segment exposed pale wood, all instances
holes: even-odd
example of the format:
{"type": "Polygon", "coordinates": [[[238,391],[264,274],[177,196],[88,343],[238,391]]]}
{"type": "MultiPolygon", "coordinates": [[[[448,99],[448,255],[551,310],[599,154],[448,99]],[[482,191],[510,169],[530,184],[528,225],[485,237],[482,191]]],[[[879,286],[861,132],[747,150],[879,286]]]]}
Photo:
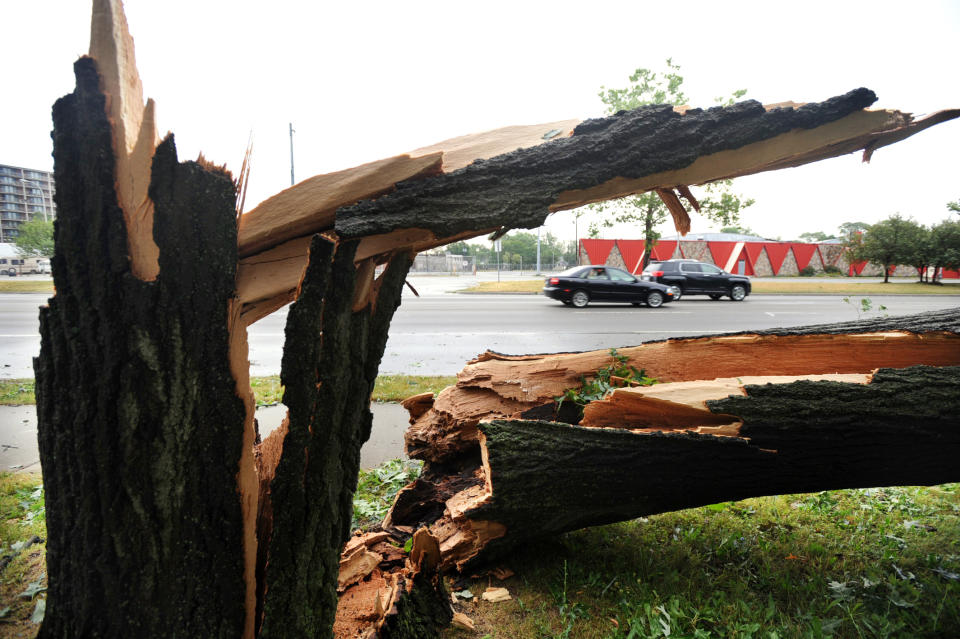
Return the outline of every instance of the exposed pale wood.
{"type": "Polygon", "coordinates": [[[306,236],[293,239],[264,252],[240,259],[237,272],[237,296],[245,304],[266,300],[296,289],[303,275],[309,254],[309,248],[312,236],[306,236]]]}
{"type": "MultiPolygon", "coordinates": [[[[867,374],[882,366],[904,367],[922,364],[937,366],[960,365],[960,323],[955,310],[925,315],[759,332],[665,340],[617,349],[629,363],[661,382],[646,393],[662,393],[666,383],[729,377],[798,375],[867,374]],[[907,330],[890,330],[899,325],[907,330]]],[[[555,419],[554,400],[612,361],[606,349],[589,352],[515,356],[486,352],[468,363],[457,375],[457,384],[441,391],[428,411],[419,412],[405,436],[408,455],[431,462],[445,462],[475,447],[480,422],[500,418],[555,419]]]]}
{"type": "MultiPolygon", "coordinates": [[[[749,376],[657,384],[652,386],[617,389],[605,399],[591,402],[585,407],[580,425],[587,427],[608,427],[632,429],[636,428],[661,430],[694,429],[705,426],[714,427],[738,424],[736,417],[711,412],[706,402],[734,395],[746,395],[744,385],[785,384],[800,380],[816,381],[827,380],[850,383],[868,384],[871,376],[867,374],[847,374],[841,375],[764,376],[749,376]]],[[[726,435],[737,435],[737,428],[723,431],[726,435]]]]}
{"type": "Polygon", "coordinates": [[[379,554],[371,552],[364,547],[358,549],[349,555],[342,557],[338,577],[338,590],[342,592],[348,587],[358,582],[371,574],[383,558],[379,554]]]}
{"type": "Polygon", "coordinates": [[[151,176],[151,161],[159,140],[155,123],[155,107],[153,99],[144,104],[142,86],[136,66],[134,44],[127,25],[121,0],[94,0],[93,6],[89,55],[95,60],[100,77],[101,90],[106,96],[107,115],[111,123],[115,156],[115,174],[117,195],[127,228],[131,272],[140,279],[151,281],[156,279],[159,269],[159,250],[153,238],[154,206],[147,194],[151,176]]]}
{"type": "Polygon", "coordinates": [[[659,188],[704,183],[804,164],[861,150],[869,145],[873,148],[902,139],[932,125],[960,115],[958,110],[945,111],[929,118],[914,121],[909,114],[886,110],[862,110],[812,129],[798,129],[736,149],[724,151],[701,157],[685,168],[653,174],[637,179],[618,178],[588,189],[566,191],[560,194],[550,207],[551,211],[563,210],[659,188]]]}
{"type": "Polygon", "coordinates": [[[404,155],[380,160],[333,173],[314,176],[269,198],[250,211],[241,216],[238,239],[241,257],[248,257],[297,238],[332,228],[334,224],[335,213],[338,208],[363,200],[377,197],[392,190],[397,182],[425,177],[439,172],[443,153],[435,152],[414,158],[404,155]]]}
{"type": "Polygon", "coordinates": [[[410,228],[399,230],[384,234],[373,235],[363,238],[357,252],[357,259],[360,260],[394,251],[405,249],[420,252],[461,240],[488,234],[498,230],[498,228],[487,228],[479,230],[473,230],[445,237],[439,237],[427,229],[410,228]]]}
{"type": "MultiPolygon", "coordinates": [[[[627,356],[629,363],[645,370],[647,375],[663,381],[675,381],[744,375],[793,375],[839,373],[863,373],[883,366],[900,367],[922,364],[943,366],[960,364],[960,337],[952,333],[931,333],[922,335],[906,332],[884,332],[852,334],[770,335],[750,334],[652,342],[639,346],[618,349],[618,353],[627,356]]],[[[578,384],[579,376],[593,372],[611,362],[607,351],[591,351],[577,354],[545,355],[533,360],[504,360],[497,358],[469,364],[458,375],[458,387],[490,390],[512,402],[545,402],[578,384]]]]}
{"type": "MultiPolygon", "coordinates": [[[[244,638],[250,639],[254,636],[257,593],[256,571],[258,548],[257,530],[261,487],[254,450],[257,437],[255,418],[256,402],[250,383],[249,349],[248,344],[247,325],[241,316],[243,306],[235,299],[231,304],[228,324],[230,333],[229,342],[230,369],[236,383],[236,392],[243,402],[245,417],[243,425],[243,443],[237,477],[237,489],[240,496],[242,509],[244,578],[246,585],[244,638]]],[[[276,461],[272,460],[274,468],[276,461]]]]}
{"type": "Polygon", "coordinates": [[[460,136],[412,151],[408,154],[415,157],[439,152],[443,152],[443,171],[447,173],[468,166],[478,159],[487,159],[523,148],[531,147],[553,140],[569,137],[581,120],[572,119],[541,124],[510,126],[488,131],[460,136]]]}
{"type": "Polygon", "coordinates": [[[248,326],[278,310],[296,299],[296,289],[289,289],[280,294],[268,299],[262,300],[244,305],[243,310],[243,320],[248,326]]]}
{"type": "Polygon", "coordinates": [[[863,161],[870,162],[873,152],[877,149],[897,142],[907,138],[918,132],[935,125],[955,118],[960,117],[960,109],[947,109],[935,112],[926,117],[911,122],[899,128],[890,131],[874,134],[871,141],[864,148],[863,161]]]}
{"type": "Polygon", "coordinates": [[[475,625],[471,618],[463,613],[458,612],[455,613],[451,622],[451,626],[460,629],[472,632],[476,630],[475,625]]]}
{"type": "Polygon", "coordinates": [[[691,221],[689,215],[672,188],[658,188],[654,190],[667,207],[673,218],[675,229],[682,235],[686,235],[690,230],[691,221]]]}
{"type": "Polygon", "coordinates": [[[410,414],[411,423],[418,418],[433,406],[434,402],[435,394],[431,392],[427,392],[409,397],[402,401],[401,404],[410,414]]]}
{"type": "Polygon", "coordinates": [[[498,587],[489,587],[482,593],[482,600],[493,603],[498,603],[511,600],[512,598],[509,592],[506,588],[498,587]]]}
{"type": "Polygon", "coordinates": [[[452,618],[449,602],[440,583],[438,568],[440,557],[438,542],[424,528],[415,534],[411,551],[406,561],[398,563],[396,558],[405,554],[383,538],[384,533],[368,534],[351,539],[352,553],[342,555],[340,578],[341,591],[334,628],[334,636],[338,639],[418,639],[424,636],[432,636],[452,618]],[[378,564],[373,564],[374,557],[380,557],[378,564]],[[424,620],[428,615],[433,618],[433,622],[424,620]]]}

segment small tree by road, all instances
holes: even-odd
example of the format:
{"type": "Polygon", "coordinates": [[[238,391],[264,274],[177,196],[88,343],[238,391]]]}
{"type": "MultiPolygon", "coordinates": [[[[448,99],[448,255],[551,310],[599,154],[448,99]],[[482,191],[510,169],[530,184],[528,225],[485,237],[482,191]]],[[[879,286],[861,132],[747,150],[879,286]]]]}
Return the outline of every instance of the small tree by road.
{"type": "Polygon", "coordinates": [[[850,258],[854,261],[867,261],[881,267],[884,272],[884,283],[888,282],[891,270],[898,264],[910,264],[917,268],[923,279],[923,273],[936,261],[932,248],[931,232],[913,220],[904,218],[898,213],[871,226],[864,232],[857,231],[850,234],[845,243],[850,252],[850,258]]]}
{"type": "MultiPolygon", "coordinates": [[[[612,89],[601,87],[600,98],[607,107],[608,114],[648,105],[663,104],[683,105],[687,103],[687,98],[682,91],[683,77],[679,75],[680,67],[667,58],[665,71],[659,72],[644,68],[637,69],[629,78],[630,83],[626,88],[612,89]]],[[[608,228],[621,223],[640,223],[643,228],[643,235],[647,249],[644,254],[643,268],[649,263],[651,250],[661,235],[655,229],[667,220],[670,210],[654,191],[612,201],[590,205],[594,211],[600,212],[603,216],[599,224],[608,228]]],[[[739,221],[739,212],[754,203],[753,199],[743,198],[731,191],[732,179],[706,185],[705,196],[699,196],[700,213],[721,226],[736,225],[739,221]]],[[[734,92],[726,101],[718,99],[720,103],[728,105],[745,95],[746,89],[734,92]]],[[[591,236],[599,234],[599,227],[595,222],[591,227],[591,236]]]]}
{"type": "Polygon", "coordinates": [[[953,219],[948,219],[930,228],[930,244],[932,248],[932,259],[930,264],[934,271],[934,281],[938,280],[936,275],[944,269],[960,270],[960,221],[953,219]]]}
{"type": "Polygon", "coordinates": [[[54,249],[53,227],[54,222],[36,218],[20,225],[18,234],[15,241],[18,251],[24,256],[52,256],[54,249]]]}

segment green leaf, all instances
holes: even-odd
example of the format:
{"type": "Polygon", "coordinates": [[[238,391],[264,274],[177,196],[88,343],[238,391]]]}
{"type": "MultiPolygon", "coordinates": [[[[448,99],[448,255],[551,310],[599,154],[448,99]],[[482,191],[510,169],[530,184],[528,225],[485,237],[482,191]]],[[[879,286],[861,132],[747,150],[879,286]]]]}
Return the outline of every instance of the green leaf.
{"type": "Polygon", "coordinates": [[[43,621],[45,614],[46,598],[40,598],[37,602],[31,617],[30,621],[35,624],[39,624],[43,621]]]}
{"type": "Polygon", "coordinates": [[[29,584],[23,592],[19,593],[18,597],[24,599],[32,599],[37,594],[48,589],[46,586],[42,585],[43,577],[40,579],[29,584]]]}
{"type": "Polygon", "coordinates": [[[406,553],[410,553],[412,549],[413,542],[413,538],[411,536],[405,543],[403,548],[406,553]]]}

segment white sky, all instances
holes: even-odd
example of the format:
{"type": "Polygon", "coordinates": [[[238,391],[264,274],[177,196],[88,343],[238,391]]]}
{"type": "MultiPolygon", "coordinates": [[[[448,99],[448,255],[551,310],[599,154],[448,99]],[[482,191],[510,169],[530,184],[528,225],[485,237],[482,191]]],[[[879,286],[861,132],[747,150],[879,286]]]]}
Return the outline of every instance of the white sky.
{"type": "MultiPolygon", "coordinates": [[[[174,131],[181,159],[194,159],[201,150],[208,159],[239,171],[249,132],[253,131],[254,155],[247,209],[290,184],[288,123],[293,122],[296,180],[397,154],[458,135],[506,126],[603,115],[598,88],[624,86],[635,67],[661,68],[666,57],[681,65],[685,91],[694,106],[712,106],[713,98],[743,87],[760,102],[818,101],[864,85],[879,95],[877,106],[921,114],[960,105],[960,1],[774,2],[561,2],[342,1],[128,0],[126,10],[146,95],[157,100],[160,132],[174,131]]],[[[870,165],[862,165],[858,156],[847,156],[808,166],[737,179],[735,190],[758,201],[742,215],[744,224],[763,236],[792,239],[804,231],[833,231],[844,221],[876,222],[897,211],[928,225],[947,217],[946,202],[960,198],[956,149],[960,149],[960,121],[951,121],[876,153],[870,165]]],[[[0,126],[0,163],[51,170],[50,108],[55,99],[73,90],[72,62],[88,49],[90,0],[3,0],[0,49],[4,63],[0,126]]],[[[552,215],[547,229],[573,240],[573,213],[552,215]]],[[[640,237],[640,229],[624,228],[605,236],[640,237]]],[[[693,231],[713,230],[707,221],[694,217],[693,231]]]]}

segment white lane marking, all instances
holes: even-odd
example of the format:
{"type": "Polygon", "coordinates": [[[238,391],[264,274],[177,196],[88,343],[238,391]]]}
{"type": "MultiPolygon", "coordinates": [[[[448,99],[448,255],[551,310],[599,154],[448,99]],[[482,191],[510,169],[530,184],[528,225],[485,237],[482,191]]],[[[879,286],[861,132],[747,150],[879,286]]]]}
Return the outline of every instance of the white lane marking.
{"type": "Polygon", "coordinates": [[[765,314],[771,317],[775,317],[774,313],[769,312],[765,312],[765,314]]]}

